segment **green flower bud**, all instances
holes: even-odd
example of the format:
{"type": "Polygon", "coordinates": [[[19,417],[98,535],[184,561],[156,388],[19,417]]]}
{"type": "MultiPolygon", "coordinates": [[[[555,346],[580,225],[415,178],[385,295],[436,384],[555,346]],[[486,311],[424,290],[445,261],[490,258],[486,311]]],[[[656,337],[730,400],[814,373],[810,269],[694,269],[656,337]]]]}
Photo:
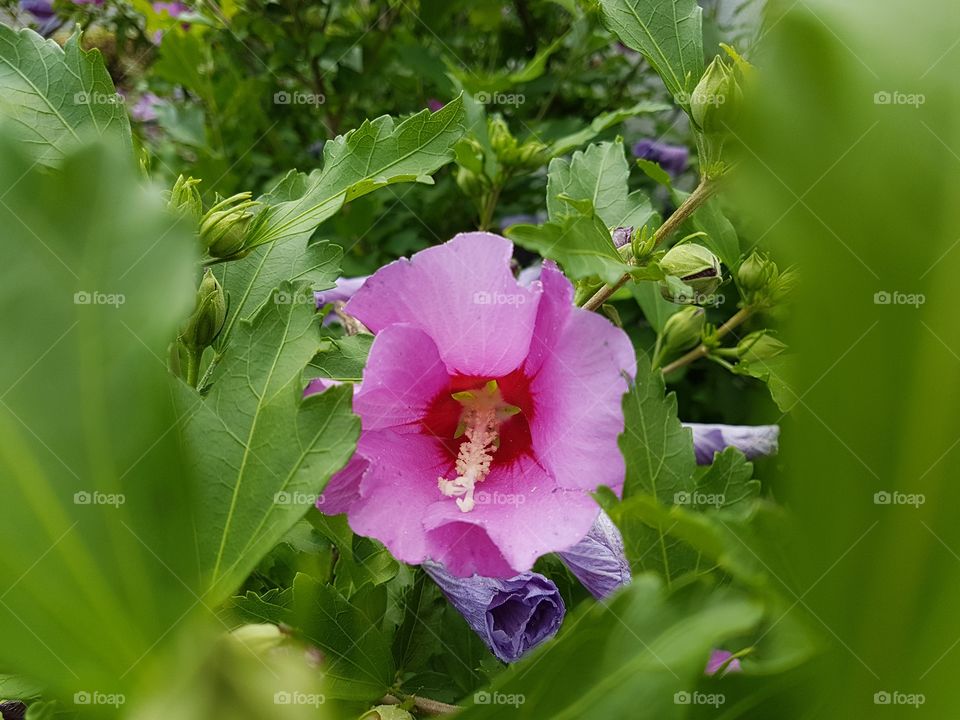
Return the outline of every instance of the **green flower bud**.
{"type": "Polygon", "coordinates": [[[735,122],[739,115],[742,104],[742,93],[735,72],[721,57],[717,55],[707,69],[690,97],[691,116],[698,127],[705,133],[722,133],[735,122]]]}
{"type": "MultiPolygon", "coordinates": [[[[661,270],[668,276],[674,277],[692,290],[694,296],[703,296],[711,294],[719,287],[722,281],[722,275],[720,261],[711,251],[700,245],[689,243],[676,246],[670,249],[659,262],[661,270]]],[[[687,298],[685,293],[681,293],[682,297],[676,297],[675,283],[661,282],[661,292],[664,297],[673,301],[687,303],[696,301],[696,297],[687,298]]]]}
{"type": "Polygon", "coordinates": [[[199,353],[212,344],[224,325],[227,309],[225,296],[222,287],[209,267],[205,272],[197,292],[195,309],[180,335],[180,339],[184,346],[195,353],[199,353]]]}
{"type": "Polygon", "coordinates": [[[515,151],[517,147],[517,140],[512,135],[506,123],[499,115],[488,120],[488,133],[491,147],[497,156],[515,151]]]}
{"type": "Polygon", "coordinates": [[[781,273],[772,284],[772,288],[770,294],[772,304],[779,304],[785,301],[794,290],[799,280],[799,272],[795,269],[788,269],[781,273]]]}
{"type": "Polygon", "coordinates": [[[746,293],[755,292],[765,289],[772,280],[776,278],[778,272],[775,263],[757,253],[753,252],[741,265],[737,274],[738,287],[746,293]]]}
{"type": "Polygon", "coordinates": [[[748,362],[756,362],[770,359],[786,351],[788,346],[765,331],[756,331],[745,336],[738,344],[736,348],[738,356],[741,360],[748,362]]]}
{"type": "Polygon", "coordinates": [[[197,186],[202,181],[192,177],[186,178],[181,174],[173,186],[168,203],[170,209],[192,218],[198,224],[203,214],[202,200],[197,186]]]}
{"type": "Polygon", "coordinates": [[[200,238],[211,256],[217,258],[226,258],[238,255],[243,251],[247,237],[247,230],[254,215],[249,209],[259,204],[250,199],[250,192],[243,192],[221,201],[208,210],[200,225],[200,238]]]}
{"type": "Polygon", "coordinates": [[[478,198],[486,191],[486,185],[483,176],[478,174],[462,166],[457,169],[456,181],[461,190],[469,197],[478,198]]]}
{"type": "Polygon", "coordinates": [[[703,308],[692,306],[687,306],[670,316],[664,326],[661,344],[661,353],[667,355],[683,351],[699,343],[706,321],[706,315],[703,308]]]}

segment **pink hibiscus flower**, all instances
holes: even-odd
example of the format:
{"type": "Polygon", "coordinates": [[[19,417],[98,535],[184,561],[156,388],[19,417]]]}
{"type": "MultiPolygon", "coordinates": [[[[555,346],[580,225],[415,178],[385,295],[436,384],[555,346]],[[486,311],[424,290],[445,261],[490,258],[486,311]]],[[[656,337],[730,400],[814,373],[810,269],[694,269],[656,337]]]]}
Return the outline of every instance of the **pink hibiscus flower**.
{"type": "Polygon", "coordinates": [[[376,335],[353,407],[363,423],[356,456],[330,483],[318,508],[327,512],[346,512],[354,532],[381,540],[398,559],[415,565],[432,558],[457,576],[511,577],[530,569],[539,556],[573,546],[588,533],[599,511],[590,493],[603,484],[620,491],[626,468],[616,440],[623,429],[622,398],[635,371],[635,354],[626,334],[601,316],[572,306],[573,287],[554,265],[545,263],[540,280],[524,288],[509,271],[513,245],[501,236],[481,232],[460,234],[452,240],[386,266],[369,278],[345,307],[376,335]]]}

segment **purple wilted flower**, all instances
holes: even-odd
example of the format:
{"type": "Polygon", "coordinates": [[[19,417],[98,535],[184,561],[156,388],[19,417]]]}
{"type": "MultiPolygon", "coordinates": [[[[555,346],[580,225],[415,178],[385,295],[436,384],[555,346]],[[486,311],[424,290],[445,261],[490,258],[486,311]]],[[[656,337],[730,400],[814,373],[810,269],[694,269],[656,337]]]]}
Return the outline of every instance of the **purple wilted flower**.
{"type": "MultiPolygon", "coordinates": [[[[716,674],[733,655],[731,652],[719,649],[714,649],[709,658],[705,670],[705,675],[712,676],[716,674]]],[[[739,659],[733,659],[726,666],[723,671],[722,675],[732,672],[739,672],[742,670],[739,659]]]]}
{"type": "Polygon", "coordinates": [[[429,98],[426,103],[428,109],[432,112],[436,112],[443,108],[447,104],[438,99],[434,98],[429,98]]]}
{"type": "Polygon", "coordinates": [[[607,515],[601,511],[588,534],[579,542],[568,549],[558,554],[570,570],[597,599],[603,599],[620,587],[627,584],[631,581],[630,567],[625,554],[622,536],[617,528],[607,515]]]}
{"type": "Polygon", "coordinates": [[[615,247],[619,248],[626,245],[630,242],[635,228],[628,226],[624,227],[618,227],[612,232],[612,237],[615,247]]]}
{"type": "Polygon", "coordinates": [[[662,168],[672,175],[677,176],[686,170],[690,151],[685,146],[676,146],[645,139],[636,143],[633,147],[633,156],[659,163],[662,168]]]}
{"type": "Polygon", "coordinates": [[[508,579],[489,578],[476,575],[464,578],[453,576],[441,564],[426,560],[422,566],[438,585],[450,602],[463,616],[469,625],[480,637],[496,657],[507,663],[516,661],[527,652],[555,635],[564,617],[565,607],[557,587],[552,581],[537,573],[525,572],[508,579]]]}
{"type": "Polygon", "coordinates": [[[713,462],[714,454],[722,451],[728,447],[734,447],[741,451],[749,459],[775,454],[778,449],[779,425],[743,426],[716,424],[684,423],[693,433],[693,441],[697,465],[708,465],[713,462]]]}
{"type": "MultiPolygon", "coordinates": [[[[353,296],[363,285],[369,276],[362,276],[353,278],[342,277],[336,280],[334,288],[318,292],[315,292],[315,297],[318,310],[326,305],[349,301],[353,296]]],[[[333,311],[327,313],[323,321],[323,325],[328,325],[339,320],[333,311]]]]}
{"type": "Polygon", "coordinates": [[[46,37],[53,33],[62,23],[53,9],[51,0],[21,0],[20,5],[21,9],[31,14],[37,21],[38,25],[36,29],[38,33],[46,37]]]}

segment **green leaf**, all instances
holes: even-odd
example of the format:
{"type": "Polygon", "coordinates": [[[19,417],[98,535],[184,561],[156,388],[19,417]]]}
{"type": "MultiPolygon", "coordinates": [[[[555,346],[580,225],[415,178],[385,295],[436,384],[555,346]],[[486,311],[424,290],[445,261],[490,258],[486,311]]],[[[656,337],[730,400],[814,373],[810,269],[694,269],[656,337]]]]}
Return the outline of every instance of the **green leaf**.
{"type": "Polygon", "coordinates": [[[551,221],[560,221],[563,217],[576,213],[569,199],[589,200],[596,213],[607,227],[631,226],[639,228],[655,217],[656,213],[645,193],[638,191],[628,194],[629,169],[621,140],[590,145],[585,151],[575,152],[570,160],[556,158],[551,161],[548,171],[547,200],[548,213],[551,221]]]}
{"type": "Polygon", "coordinates": [[[351,388],[339,387],[302,399],[304,368],[321,344],[312,293],[307,286],[283,283],[253,319],[240,322],[220,364],[215,369],[209,394],[202,398],[184,385],[177,386],[185,419],[181,426],[193,470],[200,483],[195,519],[200,569],[213,600],[223,600],[231,594],[262,558],[314,504],[330,476],[347,462],[355,447],[360,424],[350,410],[351,388]]]}
{"type": "Polygon", "coordinates": [[[649,494],[665,504],[672,504],[677,493],[692,492],[695,488],[693,476],[696,465],[691,431],[683,427],[677,415],[677,402],[675,393],[665,394],[665,386],[661,371],[650,369],[649,361],[642,353],[638,358],[636,382],[624,399],[625,429],[618,442],[627,464],[624,498],[639,493],[649,494]]]}
{"type": "Polygon", "coordinates": [[[332,698],[370,701],[382,697],[392,683],[395,670],[388,640],[380,629],[368,616],[331,586],[323,585],[304,575],[297,575],[294,585],[296,624],[299,633],[322,650],[325,656],[324,673],[326,694],[332,698]]]}
{"type": "Polygon", "coordinates": [[[339,554],[334,570],[336,587],[347,597],[351,597],[368,585],[382,585],[396,576],[400,566],[382,544],[370,538],[355,535],[350,529],[345,515],[328,516],[312,508],[307,517],[314,528],[335,545],[339,554]]]}
{"type": "Polygon", "coordinates": [[[44,165],[53,165],[84,140],[105,136],[121,145],[129,152],[132,148],[129,123],[123,98],[117,94],[98,50],[84,51],[79,47],[79,33],[73,34],[62,48],[52,40],[43,38],[31,29],[16,31],[0,23],[0,119],[8,120],[9,131],[34,160],[44,165]]]}
{"type": "Polygon", "coordinates": [[[707,594],[698,585],[685,589],[684,593],[667,596],[656,577],[644,575],[606,602],[585,604],[582,610],[566,620],[561,636],[511,667],[495,679],[489,693],[474,695],[476,704],[457,716],[467,720],[501,717],[560,720],[633,717],[641,707],[645,716],[670,719],[686,718],[687,706],[675,702],[674,693],[695,689],[711,649],[729,638],[747,632],[759,622],[763,610],[757,603],[723,590],[707,594]]]}
{"type": "Polygon", "coordinates": [[[196,251],[191,231],[167,213],[160,188],[143,186],[126,148],[99,144],[71,150],[53,170],[37,165],[34,151],[22,152],[22,137],[0,136],[0,237],[5,273],[0,289],[0,345],[9,351],[0,355],[0,505],[7,510],[0,525],[0,576],[6,579],[0,605],[0,667],[43,682],[54,697],[92,688],[121,693],[138,683],[144,657],[197,603],[189,510],[193,487],[180,458],[164,358],[170,338],[194,301],[196,251]]]}
{"type": "Polygon", "coordinates": [[[464,111],[462,98],[457,98],[433,114],[425,110],[397,123],[389,116],[383,116],[371,121],[365,121],[359,128],[328,142],[324,148],[323,167],[313,172],[305,179],[303,196],[273,205],[264,210],[267,215],[263,226],[256,237],[256,243],[268,243],[300,235],[308,236],[315,228],[340,209],[343,204],[386,185],[401,182],[417,182],[432,184],[431,174],[454,158],[454,146],[464,132],[464,111]]]}
{"type": "Polygon", "coordinates": [[[734,367],[734,372],[761,380],[766,383],[771,396],[778,408],[783,412],[790,412],[799,404],[802,396],[795,387],[795,377],[798,373],[798,364],[796,355],[785,354],[760,361],[737,363],[734,367]]]}
{"type": "Polygon", "coordinates": [[[661,167],[658,163],[642,158],[637,158],[636,163],[645,174],[657,183],[671,189],[672,187],[672,179],[668,172],[661,167]]]}
{"type": "Polygon", "coordinates": [[[760,482],[753,479],[753,466],[737,448],[729,447],[716,455],[713,462],[697,480],[696,490],[697,494],[719,499],[717,507],[739,515],[749,511],[752,500],[758,497],[760,490],[760,482]]]}
{"type": "Polygon", "coordinates": [[[273,588],[261,594],[251,591],[246,592],[243,596],[237,596],[231,599],[227,609],[240,618],[243,623],[270,623],[278,625],[282,623],[289,624],[293,617],[293,588],[287,588],[283,590],[273,588]]]}
{"type": "Polygon", "coordinates": [[[510,238],[523,247],[561,264],[566,274],[572,279],[598,277],[605,282],[614,283],[625,273],[642,270],[626,263],[614,245],[609,231],[601,219],[591,211],[588,215],[580,212],[562,217],[559,222],[550,222],[540,226],[524,225],[513,225],[505,232],[510,238]]]}
{"type": "Polygon", "coordinates": [[[581,129],[552,141],[549,151],[552,157],[561,156],[585,144],[605,130],[639,114],[661,112],[673,109],[669,104],[641,101],[630,107],[607,112],[597,116],[590,124],[581,129]]]}
{"type": "Polygon", "coordinates": [[[704,58],[702,34],[702,10],[694,0],[599,0],[604,22],[628,47],[641,53],[660,76],[670,93],[677,99],[692,91],[704,71],[704,58]]]}
{"type": "Polygon", "coordinates": [[[311,372],[316,371],[317,376],[348,382],[360,382],[370,349],[373,342],[373,336],[365,333],[337,338],[326,338],[326,344],[310,364],[311,372]]]}

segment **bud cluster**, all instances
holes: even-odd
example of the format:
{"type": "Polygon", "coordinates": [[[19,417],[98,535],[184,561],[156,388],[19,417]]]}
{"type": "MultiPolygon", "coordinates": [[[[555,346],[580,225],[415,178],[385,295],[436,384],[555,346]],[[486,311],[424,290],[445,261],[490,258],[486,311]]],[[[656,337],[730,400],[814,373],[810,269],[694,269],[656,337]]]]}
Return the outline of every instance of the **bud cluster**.
{"type": "Polygon", "coordinates": [[[252,209],[258,205],[257,201],[251,200],[251,193],[243,192],[218,201],[202,218],[200,224],[200,239],[210,256],[220,259],[240,257],[250,250],[246,243],[250,235],[248,231],[254,216],[252,209]]]}
{"type": "Polygon", "coordinates": [[[736,282],[745,304],[758,309],[768,309],[782,304],[792,291],[798,279],[797,272],[793,269],[788,269],[781,272],[775,262],[760,253],[754,252],[741,264],[736,276],[736,282]]]}

